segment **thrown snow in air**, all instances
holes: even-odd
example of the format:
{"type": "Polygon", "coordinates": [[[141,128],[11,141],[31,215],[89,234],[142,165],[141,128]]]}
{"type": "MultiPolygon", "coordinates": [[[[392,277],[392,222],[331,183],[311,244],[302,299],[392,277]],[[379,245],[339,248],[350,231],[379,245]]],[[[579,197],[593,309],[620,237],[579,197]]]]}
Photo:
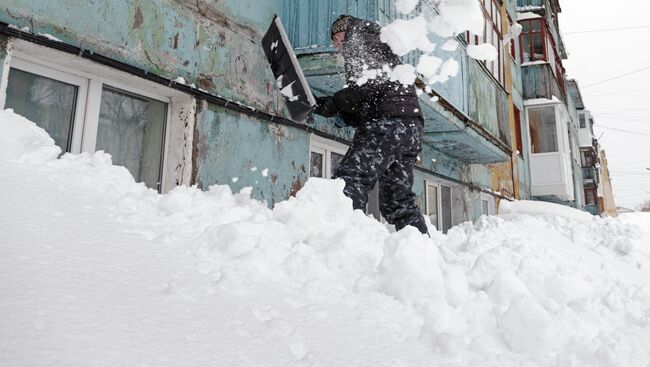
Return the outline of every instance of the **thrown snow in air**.
{"type": "Polygon", "coordinates": [[[415,50],[420,50],[424,52],[430,52],[435,49],[435,45],[431,43],[428,37],[427,26],[427,22],[424,16],[418,16],[408,20],[397,19],[381,29],[380,40],[390,46],[394,53],[400,56],[404,56],[409,52],[415,50]]]}
{"type": "Polygon", "coordinates": [[[410,13],[414,11],[419,1],[420,0],[397,0],[395,3],[395,7],[397,11],[401,13],[406,14],[410,13]]]}
{"type": "Polygon", "coordinates": [[[498,52],[494,46],[490,44],[483,44],[479,45],[467,45],[467,52],[469,56],[475,59],[483,61],[492,61],[496,60],[498,56],[498,52]]]}
{"type": "Polygon", "coordinates": [[[112,166],[108,153],[63,154],[41,128],[9,111],[0,111],[0,169],[4,173],[0,188],[0,331],[0,364],[10,366],[166,365],[179,366],[282,366],[293,365],[338,366],[646,366],[650,356],[650,215],[633,214],[614,219],[595,217],[568,207],[536,202],[501,202],[501,216],[482,217],[475,223],[462,223],[444,235],[431,228],[432,238],[422,236],[414,227],[395,232],[355,209],[342,193],[343,181],[310,178],[296,196],[271,208],[249,197],[252,187],[233,194],[228,186],[212,186],[205,192],[193,187],[177,187],[164,196],[135,182],[124,167],[112,166]]]}
{"type": "MultiPolygon", "coordinates": [[[[429,33],[434,33],[442,37],[450,38],[441,46],[442,51],[453,52],[457,50],[458,43],[453,37],[463,32],[468,31],[477,34],[483,34],[484,18],[480,2],[475,0],[441,0],[437,5],[438,13],[430,12],[425,12],[409,19],[396,19],[381,29],[380,40],[389,45],[395,54],[402,57],[410,52],[418,50],[422,52],[425,61],[420,60],[415,70],[424,76],[426,84],[443,83],[450,78],[456,76],[458,71],[458,60],[448,59],[439,71],[440,63],[432,58],[436,45],[431,42],[429,33]]],[[[468,47],[468,55],[474,59],[491,61],[498,57],[498,53],[493,45],[484,44],[468,47]]],[[[417,5],[418,1],[402,0],[395,4],[396,10],[401,13],[411,13],[417,5]]],[[[404,73],[391,79],[403,79],[404,73]]]]}

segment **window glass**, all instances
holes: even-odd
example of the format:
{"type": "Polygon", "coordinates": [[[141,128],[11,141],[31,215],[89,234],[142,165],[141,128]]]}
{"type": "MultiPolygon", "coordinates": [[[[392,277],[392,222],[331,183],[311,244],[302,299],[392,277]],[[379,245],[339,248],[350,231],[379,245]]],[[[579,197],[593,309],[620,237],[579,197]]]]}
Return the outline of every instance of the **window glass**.
{"type": "Polygon", "coordinates": [[[585,199],[586,205],[596,205],[597,203],[597,199],[596,190],[592,189],[585,189],[585,199]]]}
{"type": "Polygon", "coordinates": [[[331,152],[331,176],[333,176],[341,162],[344,156],[344,155],[333,152],[331,152]]]}
{"type": "Polygon", "coordinates": [[[529,31],[534,32],[541,32],[542,26],[542,21],[538,19],[534,20],[531,20],[526,23],[529,23],[529,31]]]}
{"type": "Polygon", "coordinates": [[[524,153],[523,148],[523,140],[521,124],[520,111],[515,106],[514,111],[514,115],[515,131],[517,142],[517,146],[518,154],[522,156],[523,156],[524,153]]]}
{"type": "Polygon", "coordinates": [[[438,210],[438,188],[435,186],[427,185],[427,190],[426,195],[427,203],[426,210],[432,224],[437,228],[439,227],[438,210]]]}
{"type": "Polygon", "coordinates": [[[544,48],[544,42],[543,37],[541,33],[537,33],[532,35],[532,48],[533,56],[532,61],[536,61],[539,60],[544,61],[545,59],[544,48]]]}
{"type": "Polygon", "coordinates": [[[311,152],[310,165],[310,177],[318,177],[323,178],[323,154],[314,152],[311,152]]]}
{"type": "Polygon", "coordinates": [[[532,153],[541,153],[558,152],[557,133],[555,114],[555,107],[551,106],[550,107],[534,108],[529,110],[529,119],[531,143],[531,149],[532,153]]]}
{"type": "Polygon", "coordinates": [[[73,85],[12,68],[9,71],[5,108],[10,109],[32,121],[45,130],[54,140],[56,145],[60,147],[63,153],[69,151],[70,147],[78,87],[73,85]]]}
{"type": "Polygon", "coordinates": [[[481,204],[482,214],[485,215],[489,215],[489,205],[488,200],[481,199],[481,204]]]}
{"type": "Polygon", "coordinates": [[[162,102],[104,87],[102,92],[99,121],[96,145],[96,150],[103,150],[112,155],[113,163],[117,165],[123,165],[130,171],[136,181],[143,182],[150,188],[159,189],[167,104],[162,102]]]}
{"type": "Polygon", "coordinates": [[[585,115],[581,113],[580,115],[579,113],[579,118],[580,128],[586,128],[586,122],[585,115]]]}

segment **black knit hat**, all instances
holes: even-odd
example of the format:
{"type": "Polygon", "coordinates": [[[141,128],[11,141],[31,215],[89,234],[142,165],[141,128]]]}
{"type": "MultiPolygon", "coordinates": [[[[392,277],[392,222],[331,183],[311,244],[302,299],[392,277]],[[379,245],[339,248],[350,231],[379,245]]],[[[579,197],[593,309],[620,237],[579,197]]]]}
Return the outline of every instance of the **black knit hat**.
{"type": "Polygon", "coordinates": [[[344,15],[341,15],[332,23],[331,28],[331,39],[333,39],[334,35],[337,33],[341,32],[345,32],[348,30],[349,22],[353,17],[352,16],[343,14],[344,15]]]}

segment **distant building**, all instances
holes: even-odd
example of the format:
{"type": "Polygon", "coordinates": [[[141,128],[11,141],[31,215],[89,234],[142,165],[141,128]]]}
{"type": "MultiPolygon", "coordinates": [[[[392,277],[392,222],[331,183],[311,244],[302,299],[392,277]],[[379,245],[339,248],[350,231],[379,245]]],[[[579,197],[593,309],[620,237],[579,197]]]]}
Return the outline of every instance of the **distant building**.
{"type": "Polygon", "coordinates": [[[600,164],[598,155],[599,149],[598,141],[594,135],[593,127],[594,121],[589,111],[585,109],[578,84],[575,80],[567,80],[567,84],[570,96],[573,98],[577,110],[579,126],[579,130],[578,135],[579,139],[581,166],[581,176],[584,189],[585,209],[596,216],[601,213],[599,206],[599,189],[601,177],[599,173],[600,164]]]}
{"type": "Polygon", "coordinates": [[[599,157],[599,163],[600,161],[599,170],[601,179],[601,183],[598,190],[599,198],[598,202],[600,214],[615,217],[619,211],[615,204],[612,186],[608,167],[608,163],[605,150],[600,150],[599,157]]]}

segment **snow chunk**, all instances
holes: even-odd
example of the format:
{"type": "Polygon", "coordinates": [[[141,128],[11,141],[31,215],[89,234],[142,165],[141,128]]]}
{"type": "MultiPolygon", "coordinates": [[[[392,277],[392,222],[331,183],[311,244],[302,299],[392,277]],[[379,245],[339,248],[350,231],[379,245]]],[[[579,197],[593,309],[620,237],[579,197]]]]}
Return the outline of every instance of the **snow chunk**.
{"type": "Polygon", "coordinates": [[[179,76],[173,81],[176,83],[185,85],[186,83],[185,79],[183,77],[179,76]]]}
{"type": "Polygon", "coordinates": [[[467,52],[469,56],[475,59],[482,61],[491,61],[495,60],[498,56],[498,52],[494,46],[490,44],[485,43],[480,45],[469,45],[467,48],[467,52]]]}
{"type": "Polygon", "coordinates": [[[403,14],[408,14],[414,11],[419,1],[420,0],[397,0],[395,3],[395,7],[397,11],[403,14]]]}
{"type": "Polygon", "coordinates": [[[409,64],[405,64],[401,65],[397,65],[392,71],[390,78],[391,81],[399,81],[402,85],[407,86],[412,84],[416,81],[415,67],[409,64]]]}
{"type": "Polygon", "coordinates": [[[418,73],[422,74],[425,78],[429,79],[435,76],[442,64],[443,60],[435,56],[431,55],[422,55],[419,59],[418,64],[416,69],[418,73]]]}
{"type": "Polygon", "coordinates": [[[390,46],[394,53],[402,57],[411,51],[418,49],[425,53],[432,52],[435,48],[435,44],[431,43],[427,35],[427,22],[424,16],[418,16],[412,19],[408,20],[397,19],[381,29],[380,40],[390,46]]]}
{"type": "Polygon", "coordinates": [[[449,59],[444,62],[440,68],[439,73],[433,77],[429,79],[429,85],[436,82],[445,83],[448,79],[457,75],[460,69],[459,63],[454,59],[449,59]]]}
{"type": "Polygon", "coordinates": [[[30,30],[30,28],[26,26],[22,27],[18,27],[18,26],[13,24],[9,24],[8,27],[8,28],[22,31],[23,32],[29,32],[30,30]]]}
{"type": "Polygon", "coordinates": [[[459,45],[459,43],[454,39],[450,39],[446,41],[441,48],[442,48],[442,50],[451,52],[456,51],[459,45]]]}
{"type": "Polygon", "coordinates": [[[38,33],[38,35],[47,38],[49,40],[58,42],[62,42],[61,40],[54,36],[50,34],[44,33],[38,33]]]}
{"type": "Polygon", "coordinates": [[[467,31],[477,34],[483,34],[484,18],[480,2],[473,0],[442,0],[438,6],[439,14],[431,19],[428,24],[428,29],[443,37],[451,37],[457,34],[467,31]]]}

